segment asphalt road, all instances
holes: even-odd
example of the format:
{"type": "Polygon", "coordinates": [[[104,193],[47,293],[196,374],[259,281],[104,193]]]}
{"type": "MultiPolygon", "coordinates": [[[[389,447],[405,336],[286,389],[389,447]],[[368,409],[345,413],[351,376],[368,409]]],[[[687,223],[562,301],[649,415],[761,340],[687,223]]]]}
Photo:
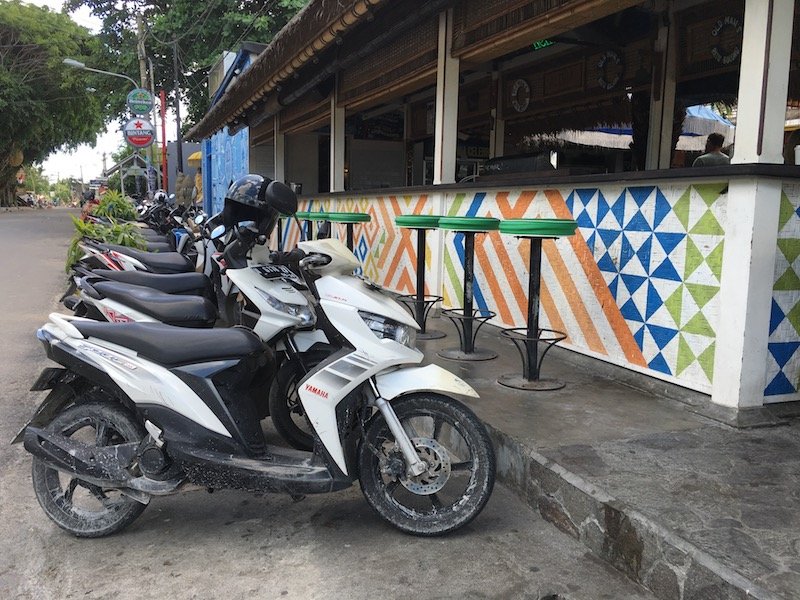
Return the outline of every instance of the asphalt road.
{"type": "Polygon", "coordinates": [[[488,505],[475,522],[454,535],[436,539],[413,538],[393,530],[372,513],[357,488],[296,503],[283,496],[260,496],[236,491],[192,492],[154,500],[140,518],[122,534],[99,540],[78,540],[61,531],[45,517],[34,497],[30,483],[30,460],[20,445],[7,445],[35,408],[43,395],[26,391],[47,360],[33,333],[54,308],[65,283],[63,264],[71,228],[67,210],[0,212],[0,272],[3,277],[0,296],[0,466],[0,598],[174,598],[277,599],[508,598],[591,600],[645,599],[654,597],[594,557],[578,542],[556,530],[499,485],[488,505]]]}

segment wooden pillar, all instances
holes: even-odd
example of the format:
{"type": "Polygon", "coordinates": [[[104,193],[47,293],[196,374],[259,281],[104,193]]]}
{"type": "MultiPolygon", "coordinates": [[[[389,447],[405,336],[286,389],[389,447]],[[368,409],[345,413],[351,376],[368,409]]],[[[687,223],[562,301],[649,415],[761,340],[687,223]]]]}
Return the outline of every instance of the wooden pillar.
{"type": "Polygon", "coordinates": [[[673,15],[662,2],[662,23],[660,24],[654,50],[653,76],[651,90],[647,149],[645,169],[669,169],[673,150],[673,125],[675,104],[677,59],[678,50],[677,29],[673,22],[673,15]]]}
{"type": "Polygon", "coordinates": [[[434,159],[434,185],[450,183],[455,183],[457,139],[459,76],[459,60],[452,57],[453,11],[449,9],[439,15],[438,57],[437,66],[437,82],[435,106],[434,159]]]}
{"type": "MultiPolygon", "coordinates": [[[[737,408],[763,405],[768,347],[770,316],[782,181],[748,176],[730,182],[721,280],[719,325],[717,331],[712,399],[715,403],[737,408]]],[[[746,0],[739,93],[734,163],[782,163],[783,133],[787,97],[794,0],[746,0]]]]}
{"type": "Polygon", "coordinates": [[[492,71],[492,84],[494,92],[494,105],[491,110],[491,121],[492,127],[490,131],[489,148],[489,158],[502,157],[504,153],[505,121],[502,109],[503,99],[503,81],[501,75],[496,71],[492,71]]]}
{"type": "Polygon", "coordinates": [[[338,104],[338,77],[331,96],[330,141],[330,192],[344,191],[345,159],[345,109],[338,104]]]}
{"type": "Polygon", "coordinates": [[[285,170],[285,136],[280,127],[280,112],[274,116],[274,180],[282,182],[285,182],[286,177],[285,170]]]}

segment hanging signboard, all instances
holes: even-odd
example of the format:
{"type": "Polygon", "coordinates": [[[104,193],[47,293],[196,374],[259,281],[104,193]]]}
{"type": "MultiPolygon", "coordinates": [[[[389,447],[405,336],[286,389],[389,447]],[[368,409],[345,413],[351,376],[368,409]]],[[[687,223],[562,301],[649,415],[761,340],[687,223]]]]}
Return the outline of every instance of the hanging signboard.
{"type": "Polygon", "coordinates": [[[152,95],[146,89],[138,88],[131,91],[127,96],[126,102],[129,109],[134,115],[148,115],[153,108],[154,102],[152,95]]]}
{"type": "Polygon", "coordinates": [[[146,119],[136,117],[130,120],[123,126],[123,132],[126,142],[131,146],[138,148],[146,148],[153,144],[155,140],[155,130],[152,124],[146,119]]]}

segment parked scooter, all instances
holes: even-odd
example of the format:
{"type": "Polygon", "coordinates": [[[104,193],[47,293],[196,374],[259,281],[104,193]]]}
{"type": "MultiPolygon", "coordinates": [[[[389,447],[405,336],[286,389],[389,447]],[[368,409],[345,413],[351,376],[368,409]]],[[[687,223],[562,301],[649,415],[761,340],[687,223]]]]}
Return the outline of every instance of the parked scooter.
{"type": "MultiPolygon", "coordinates": [[[[53,314],[37,334],[52,359],[64,367],[45,369],[33,389],[52,390],[18,438],[33,456],[33,491],[47,515],[59,526],[79,537],[96,537],[118,532],[139,516],[153,496],[173,493],[188,482],[211,488],[231,488],[302,495],[342,490],[358,479],[366,500],[384,520],[407,533],[436,536],[464,526],[479,514],[492,492],[495,473],[494,453],[484,425],[452,395],[478,396],[468,384],[436,365],[418,366],[424,355],[413,347],[414,320],[395,302],[357,277],[340,275],[347,257],[331,247],[330,254],[318,252],[297,259],[295,266],[319,300],[320,317],[327,337],[341,348],[300,380],[299,396],[315,438],[313,453],[266,446],[254,398],[254,381],[274,371],[274,356],[253,333],[241,328],[197,330],[145,323],[111,324],[53,314]]],[[[258,201],[265,211],[285,210],[295,197],[287,187],[275,182],[258,189],[258,201]]]]}

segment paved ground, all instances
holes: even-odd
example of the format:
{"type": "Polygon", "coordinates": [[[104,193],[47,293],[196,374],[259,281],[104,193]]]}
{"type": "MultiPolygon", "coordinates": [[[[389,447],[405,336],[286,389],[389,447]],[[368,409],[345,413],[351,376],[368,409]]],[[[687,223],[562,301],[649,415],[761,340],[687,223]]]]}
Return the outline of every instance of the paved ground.
{"type": "Polygon", "coordinates": [[[369,510],[357,489],[295,503],[281,496],[258,496],[235,492],[193,492],[155,500],[138,521],[123,534],[100,540],[77,540],[61,532],[47,520],[34,499],[29,480],[29,460],[21,447],[6,445],[33,410],[42,396],[26,391],[45,361],[34,334],[63,288],[63,260],[70,229],[67,210],[0,212],[0,270],[4,278],[0,303],[3,359],[0,363],[0,521],[0,598],[299,598],[502,598],[618,600],[654,597],[590,554],[582,544],[555,529],[499,485],[483,515],[460,533],[443,539],[413,539],[388,528],[369,510]]]}

